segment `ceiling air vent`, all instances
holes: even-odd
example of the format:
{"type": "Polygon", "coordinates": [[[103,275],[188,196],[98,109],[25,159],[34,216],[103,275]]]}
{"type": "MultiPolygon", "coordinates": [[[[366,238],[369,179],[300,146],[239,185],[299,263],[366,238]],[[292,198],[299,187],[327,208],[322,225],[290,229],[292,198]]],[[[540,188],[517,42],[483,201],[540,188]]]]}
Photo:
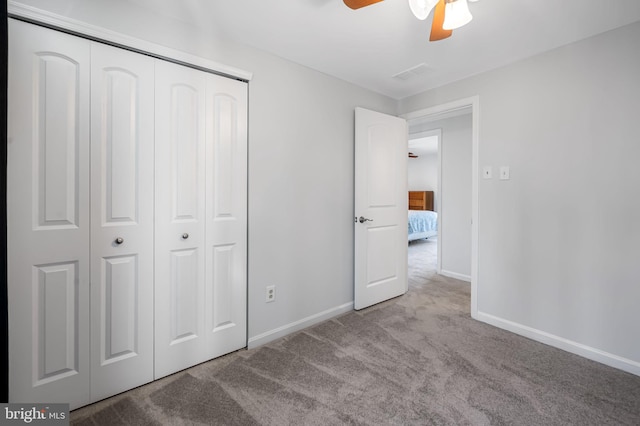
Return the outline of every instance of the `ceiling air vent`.
{"type": "Polygon", "coordinates": [[[421,63],[408,69],[398,73],[392,76],[394,78],[405,81],[410,79],[427,73],[433,69],[425,63],[421,63]]]}

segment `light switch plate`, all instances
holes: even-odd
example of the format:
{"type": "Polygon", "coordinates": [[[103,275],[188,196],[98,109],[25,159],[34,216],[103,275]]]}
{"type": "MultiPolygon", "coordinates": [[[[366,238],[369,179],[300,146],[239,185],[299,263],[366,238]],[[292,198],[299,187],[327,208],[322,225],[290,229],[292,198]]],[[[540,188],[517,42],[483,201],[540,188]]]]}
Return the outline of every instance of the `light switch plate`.
{"type": "Polygon", "coordinates": [[[507,166],[503,166],[501,167],[500,168],[500,180],[509,180],[510,178],[510,168],[507,166]]]}
{"type": "Polygon", "coordinates": [[[492,179],[492,167],[490,166],[485,166],[483,167],[483,171],[482,173],[483,179],[492,179]]]}

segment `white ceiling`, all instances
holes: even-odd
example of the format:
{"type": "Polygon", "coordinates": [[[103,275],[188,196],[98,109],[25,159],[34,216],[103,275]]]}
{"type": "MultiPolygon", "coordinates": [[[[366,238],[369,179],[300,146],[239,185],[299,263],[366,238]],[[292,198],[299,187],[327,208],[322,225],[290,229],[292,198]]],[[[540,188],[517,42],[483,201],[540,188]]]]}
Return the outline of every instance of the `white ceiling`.
{"type": "Polygon", "coordinates": [[[127,0],[202,29],[205,34],[214,34],[230,41],[246,44],[394,98],[399,99],[591,36],[640,20],[640,0],[483,0],[469,5],[474,18],[471,23],[455,31],[451,38],[433,43],[428,41],[431,16],[425,21],[419,21],[411,13],[407,0],[387,0],[355,11],[348,8],[339,0],[127,0]],[[429,68],[426,73],[406,81],[391,78],[395,74],[425,62],[429,68]]]}

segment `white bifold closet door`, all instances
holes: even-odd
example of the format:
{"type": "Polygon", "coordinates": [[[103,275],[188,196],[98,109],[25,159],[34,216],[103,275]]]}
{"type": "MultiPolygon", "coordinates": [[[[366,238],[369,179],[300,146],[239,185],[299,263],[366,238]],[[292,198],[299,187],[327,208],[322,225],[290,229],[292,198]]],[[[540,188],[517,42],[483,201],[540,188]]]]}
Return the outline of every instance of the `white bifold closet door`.
{"type": "Polygon", "coordinates": [[[155,215],[156,237],[156,283],[155,342],[156,354],[155,377],[158,378],[206,360],[204,348],[205,280],[204,264],[205,260],[205,111],[206,74],[174,64],[158,62],[156,66],[156,210],[155,215]]]}
{"type": "Polygon", "coordinates": [[[90,43],[83,39],[10,20],[8,131],[7,211],[8,221],[9,394],[11,402],[76,402],[76,406],[90,403],[89,336],[90,321],[89,254],[90,227],[89,214],[89,177],[90,43]]]}
{"type": "Polygon", "coordinates": [[[8,184],[10,339],[10,397],[12,401],[71,402],[74,408],[153,380],[153,283],[154,59],[20,22],[11,20],[10,88],[10,132],[8,184]]]}
{"type": "Polygon", "coordinates": [[[98,400],[154,380],[153,370],[154,222],[154,59],[131,52],[97,43],[91,43],[91,309],[91,395],[93,400],[98,400]]]}
{"type": "Polygon", "coordinates": [[[247,158],[247,83],[210,74],[207,77],[207,119],[206,154],[208,165],[206,175],[206,246],[205,295],[207,308],[205,313],[206,347],[207,358],[211,359],[245,347],[247,342],[247,158]]]}
{"type": "Polygon", "coordinates": [[[8,204],[9,393],[10,402],[69,403],[74,409],[246,346],[247,87],[246,83],[10,19],[7,200],[8,204]]]}
{"type": "Polygon", "coordinates": [[[245,346],[246,340],[246,154],[247,145],[246,124],[247,99],[246,84],[174,64],[156,61],[156,189],[155,212],[156,240],[155,257],[155,378],[161,377],[245,346]]]}

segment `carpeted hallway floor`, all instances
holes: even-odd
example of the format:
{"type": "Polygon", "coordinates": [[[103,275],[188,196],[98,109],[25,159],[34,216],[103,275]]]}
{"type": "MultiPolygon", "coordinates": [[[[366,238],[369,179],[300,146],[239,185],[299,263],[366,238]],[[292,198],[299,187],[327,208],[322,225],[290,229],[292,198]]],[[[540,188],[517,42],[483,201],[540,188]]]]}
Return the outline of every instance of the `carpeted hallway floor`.
{"type": "Polygon", "coordinates": [[[640,378],[472,320],[469,314],[469,284],[435,274],[435,241],[423,240],[410,243],[410,290],[406,295],[361,311],[349,313],[250,351],[243,350],[200,365],[139,388],[73,412],[70,419],[74,425],[343,425],[640,425],[640,378]]]}

